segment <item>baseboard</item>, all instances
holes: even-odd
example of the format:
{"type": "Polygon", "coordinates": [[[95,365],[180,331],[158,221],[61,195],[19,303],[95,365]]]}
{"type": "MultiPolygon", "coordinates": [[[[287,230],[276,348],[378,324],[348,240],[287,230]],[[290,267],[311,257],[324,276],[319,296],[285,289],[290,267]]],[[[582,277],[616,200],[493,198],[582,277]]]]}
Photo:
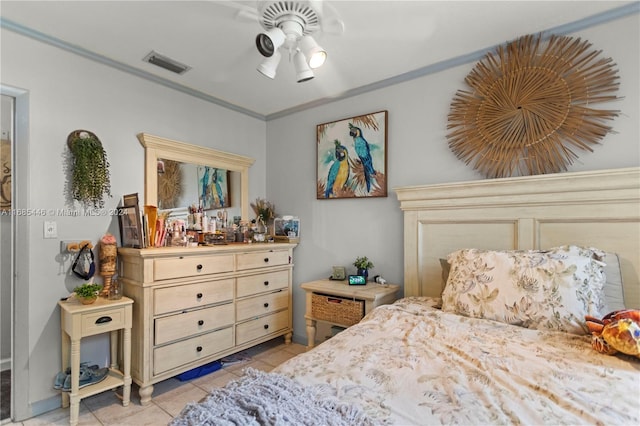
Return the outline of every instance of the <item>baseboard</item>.
{"type": "Polygon", "coordinates": [[[8,359],[4,359],[0,360],[0,371],[3,371],[11,369],[11,360],[9,357],[8,359]]]}

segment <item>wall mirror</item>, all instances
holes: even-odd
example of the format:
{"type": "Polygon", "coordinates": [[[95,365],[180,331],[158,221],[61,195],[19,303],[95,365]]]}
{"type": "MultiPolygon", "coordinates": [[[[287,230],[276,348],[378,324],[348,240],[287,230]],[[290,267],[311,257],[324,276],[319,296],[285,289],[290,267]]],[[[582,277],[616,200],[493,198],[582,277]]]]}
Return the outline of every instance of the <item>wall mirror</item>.
{"type": "Polygon", "coordinates": [[[205,209],[212,210],[223,208],[228,210],[229,218],[240,216],[244,219],[249,219],[248,168],[256,161],[252,158],[168,139],[141,132],[137,137],[145,150],[145,205],[157,206],[160,210],[165,209],[180,211],[186,211],[189,206],[198,204],[203,200],[205,209]],[[165,187],[172,178],[170,174],[179,174],[179,190],[171,189],[169,198],[165,187]]]}

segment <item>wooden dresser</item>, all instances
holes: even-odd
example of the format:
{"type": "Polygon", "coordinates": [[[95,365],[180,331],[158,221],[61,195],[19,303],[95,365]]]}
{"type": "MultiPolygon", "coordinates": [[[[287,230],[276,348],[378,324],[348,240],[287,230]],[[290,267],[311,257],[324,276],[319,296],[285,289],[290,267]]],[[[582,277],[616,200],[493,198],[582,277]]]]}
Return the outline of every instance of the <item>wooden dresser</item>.
{"type": "Polygon", "coordinates": [[[296,244],[279,243],[249,244],[238,243],[211,247],[170,247],[141,249],[119,248],[119,277],[124,284],[124,294],[134,300],[133,311],[131,373],[133,379],[140,387],[141,405],[149,404],[153,390],[153,384],[202,365],[284,334],[286,344],[290,343],[292,335],[292,284],[293,250],[296,244]]]}

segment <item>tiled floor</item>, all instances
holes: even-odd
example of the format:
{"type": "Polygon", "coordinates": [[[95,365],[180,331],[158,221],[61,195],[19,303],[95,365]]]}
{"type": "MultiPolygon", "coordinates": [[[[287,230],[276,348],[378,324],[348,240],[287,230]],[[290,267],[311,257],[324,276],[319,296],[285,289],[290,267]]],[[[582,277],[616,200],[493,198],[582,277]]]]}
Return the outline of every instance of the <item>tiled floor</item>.
{"type": "MultiPolygon", "coordinates": [[[[119,392],[108,391],[82,400],[80,406],[79,425],[165,425],[178,414],[188,402],[199,401],[207,395],[210,389],[223,386],[230,381],[240,377],[244,368],[250,367],[269,372],[276,366],[294,356],[305,351],[305,346],[294,343],[286,346],[280,337],[237,354],[249,359],[244,362],[228,366],[202,377],[183,382],[173,378],[157,383],[154,387],[152,402],[144,407],[140,405],[137,384],[132,386],[132,400],[128,407],[123,407],[119,398],[119,392]]],[[[19,423],[3,423],[3,425],[22,425],[26,426],[43,425],[69,425],[69,410],[60,408],[19,423]]]]}

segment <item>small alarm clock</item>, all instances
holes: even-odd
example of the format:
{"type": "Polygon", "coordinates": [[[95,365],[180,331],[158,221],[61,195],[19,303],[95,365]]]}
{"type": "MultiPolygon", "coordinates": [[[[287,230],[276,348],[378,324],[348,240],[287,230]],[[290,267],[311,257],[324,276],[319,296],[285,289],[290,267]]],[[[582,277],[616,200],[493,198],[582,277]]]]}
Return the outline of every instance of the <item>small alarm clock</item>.
{"type": "Polygon", "coordinates": [[[366,285],[366,280],[364,276],[358,275],[349,275],[348,278],[348,284],[351,285],[366,285]]]}
{"type": "Polygon", "coordinates": [[[330,278],[330,279],[335,280],[344,280],[346,277],[346,270],[344,267],[338,266],[333,266],[332,269],[332,274],[330,278]]]}

